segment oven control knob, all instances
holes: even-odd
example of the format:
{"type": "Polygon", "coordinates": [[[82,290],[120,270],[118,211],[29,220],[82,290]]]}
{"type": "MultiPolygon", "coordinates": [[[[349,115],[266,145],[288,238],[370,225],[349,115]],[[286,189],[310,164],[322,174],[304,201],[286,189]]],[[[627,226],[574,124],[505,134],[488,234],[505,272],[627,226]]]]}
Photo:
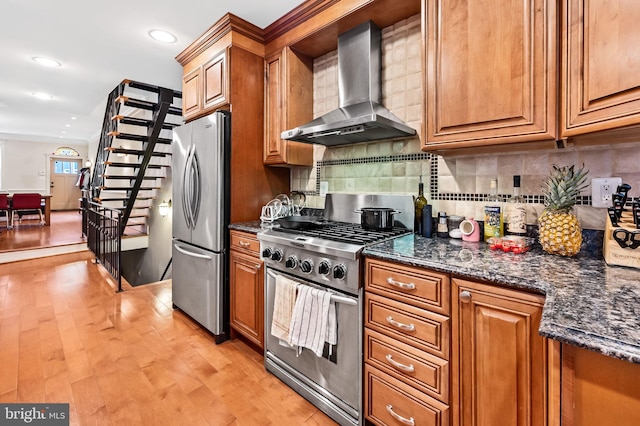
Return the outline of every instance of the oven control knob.
{"type": "Polygon", "coordinates": [[[333,269],[333,277],[337,279],[344,279],[346,275],[346,267],[342,264],[338,264],[340,265],[336,265],[333,269]]]}
{"type": "Polygon", "coordinates": [[[279,262],[282,260],[283,256],[283,254],[281,250],[280,249],[276,249],[272,254],[271,252],[271,260],[279,262]]]}
{"type": "Polygon", "coordinates": [[[289,256],[286,261],[285,264],[286,267],[291,269],[295,269],[296,268],[298,263],[298,258],[297,260],[296,256],[289,256]]]}
{"type": "Polygon", "coordinates": [[[321,274],[326,276],[330,274],[331,270],[331,266],[329,262],[327,261],[321,261],[318,268],[318,272],[321,274]]]}
{"type": "Polygon", "coordinates": [[[270,258],[272,253],[272,248],[270,247],[265,247],[262,251],[262,257],[265,258],[270,258]]]}
{"type": "Polygon", "coordinates": [[[306,259],[301,262],[300,267],[301,271],[305,273],[310,273],[313,269],[313,263],[310,259],[306,259]]]}

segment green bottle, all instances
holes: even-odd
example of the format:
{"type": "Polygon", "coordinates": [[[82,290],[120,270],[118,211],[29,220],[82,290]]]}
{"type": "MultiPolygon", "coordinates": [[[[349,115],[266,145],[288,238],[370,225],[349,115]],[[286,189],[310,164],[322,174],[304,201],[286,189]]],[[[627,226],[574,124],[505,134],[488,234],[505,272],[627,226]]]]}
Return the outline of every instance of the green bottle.
{"type": "Polygon", "coordinates": [[[424,196],[424,188],[421,174],[420,178],[418,190],[418,196],[415,198],[414,203],[415,216],[414,217],[414,233],[421,235],[423,234],[423,223],[422,219],[423,211],[423,207],[428,204],[427,200],[424,196]]]}

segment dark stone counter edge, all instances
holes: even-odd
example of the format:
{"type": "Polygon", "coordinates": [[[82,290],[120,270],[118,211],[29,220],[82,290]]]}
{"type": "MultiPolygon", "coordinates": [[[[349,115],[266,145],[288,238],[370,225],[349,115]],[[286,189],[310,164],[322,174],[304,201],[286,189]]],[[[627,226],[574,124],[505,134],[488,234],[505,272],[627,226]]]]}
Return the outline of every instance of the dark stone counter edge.
{"type": "Polygon", "coordinates": [[[563,343],[590,350],[612,357],[633,363],[640,364],[640,347],[631,345],[627,343],[587,333],[558,324],[551,323],[548,319],[550,309],[553,309],[553,294],[547,294],[544,284],[535,289],[528,285],[520,285],[516,282],[498,279],[489,281],[485,278],[472,272],[464,273],[436,262],[422,259],[418,262],[415,258],[370,251],[365,249],[362,254],[368,258],[390,261],[416,267],[429,269],[439,272],[450,273],[454,277],[465,279],[472,279],[490,283],[496,285],[545,295],[545,299],[539,331],[540,335],[563,343]]]}
{"type": "Polygon", "coordinates": [[[234,230],[256,234],[264,229],[261,221],[257,220],[258,221],[243,222],[231,223],[228,227],[229,229],[234,230]]]}

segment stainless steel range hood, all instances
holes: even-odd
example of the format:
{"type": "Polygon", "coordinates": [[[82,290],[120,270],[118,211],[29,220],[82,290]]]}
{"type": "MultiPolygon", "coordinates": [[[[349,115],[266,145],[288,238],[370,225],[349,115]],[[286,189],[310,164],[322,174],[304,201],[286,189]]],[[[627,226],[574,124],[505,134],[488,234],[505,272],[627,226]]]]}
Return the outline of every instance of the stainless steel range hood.
{"type": "Polygon", "coordinates": [[[381,56],[381,30],[373,22],[368,21],[340,35],[338,39],[338,52],[339,108],[301,126],[282,132],[281,139],[333,146],[353,143],[413,136],[417,132],[394,115],[382,105],[381,56]]]}

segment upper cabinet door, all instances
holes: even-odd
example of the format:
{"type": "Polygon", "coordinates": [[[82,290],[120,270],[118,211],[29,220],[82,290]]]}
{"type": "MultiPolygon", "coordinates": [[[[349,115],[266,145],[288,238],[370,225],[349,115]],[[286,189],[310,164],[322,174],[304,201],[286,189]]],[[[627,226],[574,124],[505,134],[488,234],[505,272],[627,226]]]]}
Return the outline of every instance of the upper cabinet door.
{"type": "Polygon", "coordinates": [[[426,34],[425,44],[426,90],[424,150],[471,147],[517,142],[552,140],[556,139],[557,29],[557,2],[553,0],[469,0],[462,2],[443,0],[423,0],[423,30],[426,34]]]}
{"type": "Polygon", "coordinates": [[[285,47],[279,54],[266,60],[265,106],[264,164],[280,166],[313,166],[313,148],[311,144],[282,140],[280,136],[282,131],[304,124],[312,119],[313,99],[313,69],[312,60],[295,52],[290,47],[285,47]]]}
{"type": "Polygon", "coordinates": [[[563,48],[561,114],[562,136],[565,137],[636,124],[640,124],[640,26],[640,8],[635,0],[568,0],[563,2],[565,9],[563,15],[563,48]]]}
{"type": "Polygon", "coordinates": [[[182,89],[183,113],[184,119],[187,120],[200,112],[202,108],[201,83],[201,68],[198,67],[187,73],[183,77],[182,89]]]}
{"type": "Polygon", "coordinates": [[[225,104],[227,101],[228,86],[227,69],[227,57],[226,50],[224,50],[202,66],[204,79],[203,102],[203,108],[207,110],[225,104]]]}

